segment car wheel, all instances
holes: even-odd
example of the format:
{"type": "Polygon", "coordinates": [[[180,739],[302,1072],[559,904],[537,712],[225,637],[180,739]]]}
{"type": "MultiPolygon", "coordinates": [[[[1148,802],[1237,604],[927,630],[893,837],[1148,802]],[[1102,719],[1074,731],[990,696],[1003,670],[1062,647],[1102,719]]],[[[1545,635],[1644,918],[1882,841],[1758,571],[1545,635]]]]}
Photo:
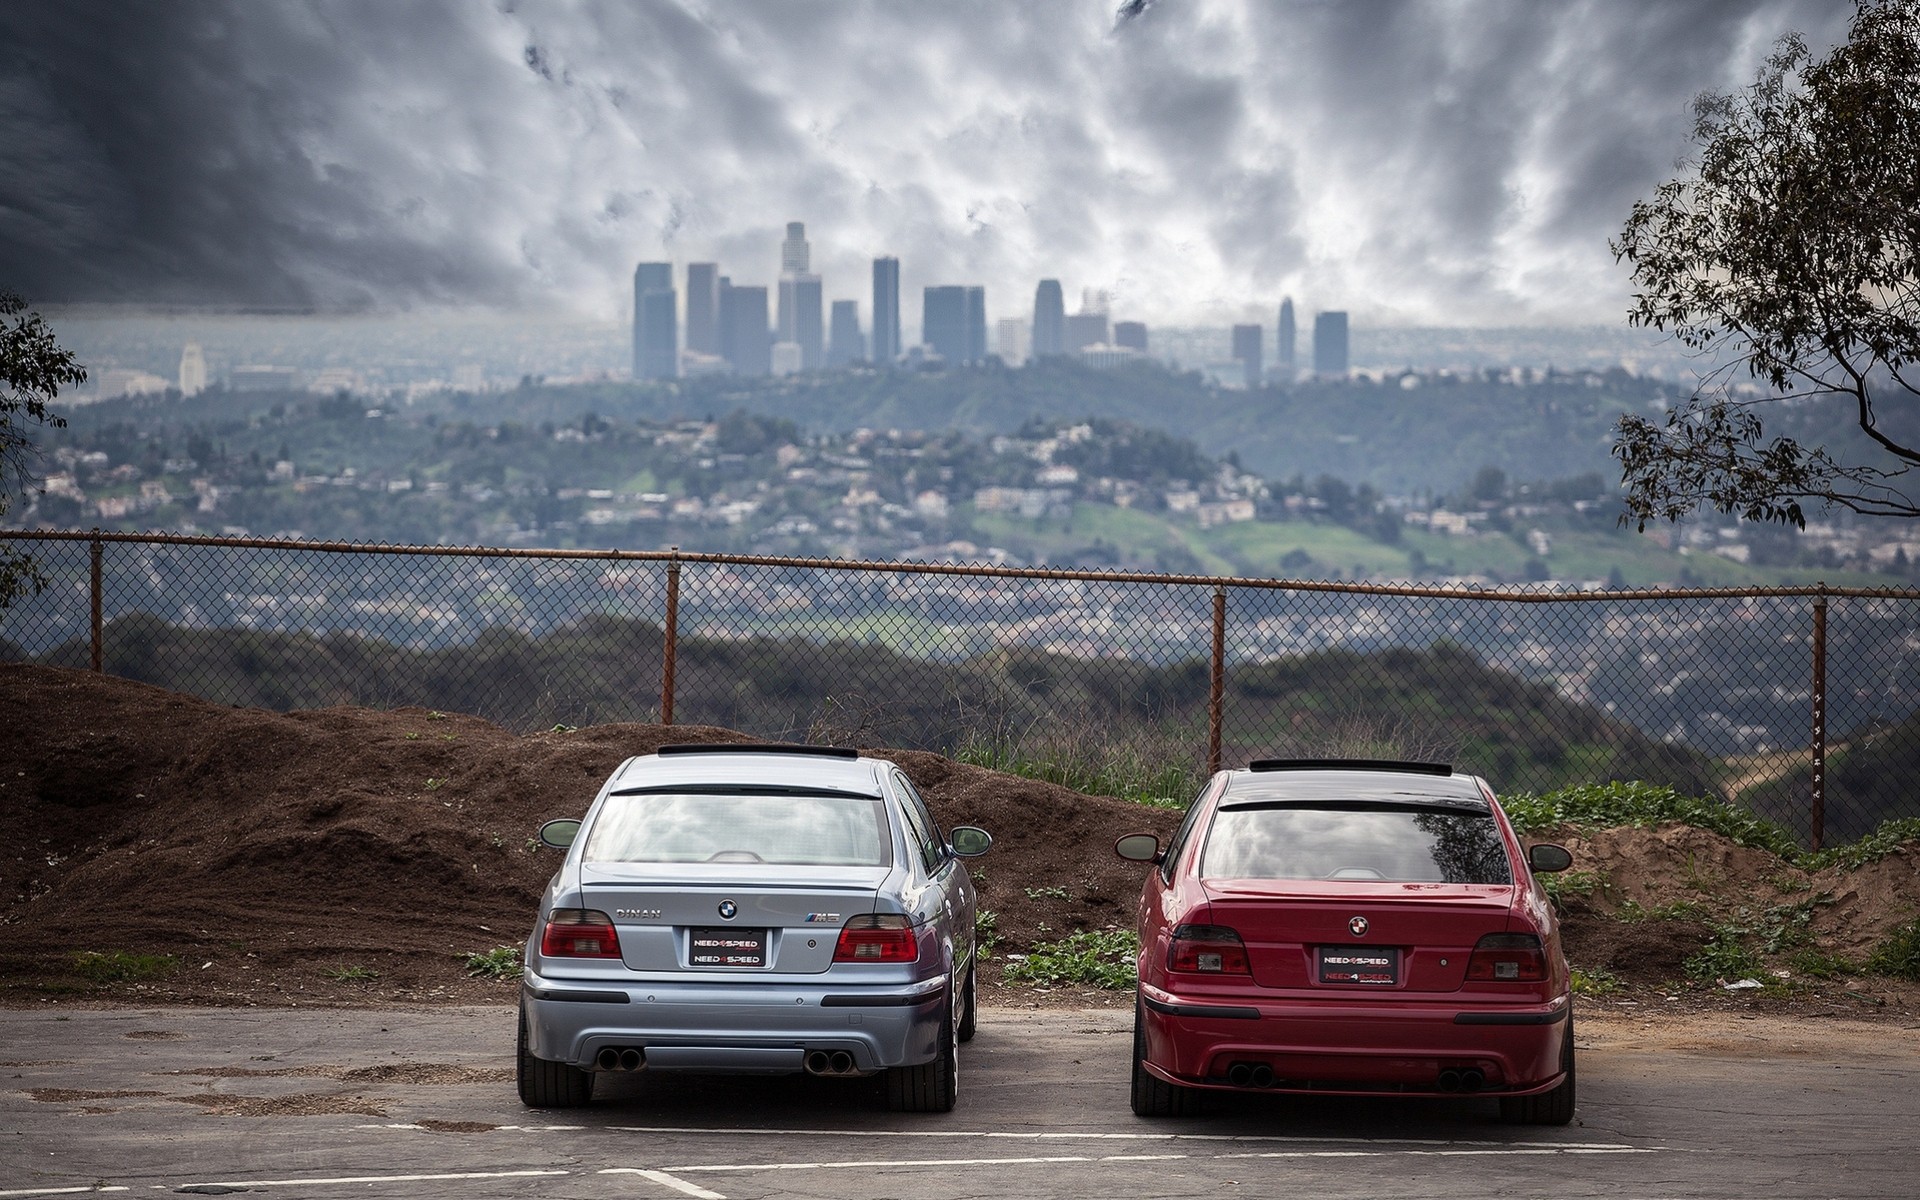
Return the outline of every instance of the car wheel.
{"type": "Polygon", "coordinates": [[[1144,1117],[1188,1116],[1198,1111],[1201,1096],[1196,1090],[1168,1083],[1151,1074],[1145,1068],[1146,1050],[1143,1003],[1137,999],[1134,1029],[1131,1105],[1136,1115],[1144,1117]]]}
{"type": "Polygon", "coordinates": [[[972,1040],[976,1032],[977,990],[977,957],[975,962],[970,965],[962,992],[964,1000],[964,1008],[956,1029],[956,1040],[962,1044],[972,1040]]]}
{"type": "Polygon", "coordinates": [[[932,1061],[924,1064],[890,1069],[886,1074],[888,1107],[894,1111],[911,1112],[950,1112],[956,1103],[958,1071],[954,989],[950,981],[947,1000],[938,1035],[939,1049],[932,1061]]]}
{"type": "Polygon", "coordinates": [[[1573,1022],[1569,1013],[1562,1057],[1563,1082],[1551,1091],[1533,1096],[1502,1098],[1500,1102],[1501,1119],[1510,1124],[1567,1125],[1571,1121],[1575,1108],[1576,1084],[1573,1022]]]}
{"type": "Polygon", "coordinates": [[[534,1108],[557,1108],[582,1106],[590,1101],[593,1087],[593,1074],[564,1063],[541,1059],[533,1055],[528,1047],[526,1015],[522,1006],[519,1017],[516,1073],[519,1097],[526,1106],[534,1108]]]}

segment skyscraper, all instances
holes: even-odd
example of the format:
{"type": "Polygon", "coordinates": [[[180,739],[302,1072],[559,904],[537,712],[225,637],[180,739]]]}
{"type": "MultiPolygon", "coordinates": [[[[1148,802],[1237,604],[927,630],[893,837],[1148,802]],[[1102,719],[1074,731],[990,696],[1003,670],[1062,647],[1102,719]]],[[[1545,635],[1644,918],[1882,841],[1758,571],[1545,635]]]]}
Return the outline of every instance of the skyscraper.
{"type": "Polygon", "coordinates": [[[687,267],[687,284],[685,345],[688,350],[715,355],[720,354],[719,278],[717,263],[690,263],[687,267]]]}
{"type": "Polygon", "coordinates": [[[826,363],[828,368],[841,368],[866,358],[866,344],[860,328],[857,300],[837,300],[832,302],[826,363]]]}
{"type": "Polygon", "coordinates": [[[767,287],[736,287],[727,289],[726,317],[727,356],[736,373],[746,375],[766,375],[772,369],[767,287]]]}
{"type": "Polygon", "coordinates": [[[196,342],[189,342],[184,345],[178,371],[178,385],[183,397],[192,397],[205,390],[207,383],[207,370],[202,346],[196,342]]]}
{"type": "Polygon", "coordinates": [[[923,292],[923,340],[952,365],[979,361],[985,357],[985,341],[984,288],[961,286],[929,286],[923,292]]]}
{"type": "Polygon", "coordinates": [[[983,286],[970,286],[966,290],[968,327],[967,332],[968,361],[973,363],[984,362],[988,352],[987,321],[983,286]]]}
{"type": "Polygon", "coordinates": [[[1042,279],[1037,286],[1034,304],[1031,352],[1035,359],[1060,355],[1065,352],[1064,305],[1062,289],[1058,279],[1042,279]]]}
{"type": "Polygon", "coordinates": [[[805,227],[803,222],[791,222],[787,224],[786,238],[782,245],[781,274],[786,275],[806,274],[810,269],[810,245],[805,237],[805,227]]]}
{"type": "Polygon", "coordinates": [[[872,360],[883,366],[892,363],[902,352],[900,325],[899,292],[899,260],[892,256],[873,259],[872,332],[872,360]]]}
{"type": "Polygon", "coordinates": [[[1021,366],[1029,357],[1031,326],[1030,321],[1018,317],[1000,319],[995,324],[995,353],[1009,366],[1021,366]]]}
{"type": "Polygon", "coordinates": [[[1145,354],[1148,350],[1147,326],[1143,322],[1123,321],[1114,323],[1112,333],[1114,345],[1135,350],[1145,354]]]}
{"type": "Polygon", "coordinates": [[[1262,342],[1262,327],[1256,324],[1239,324],[1232,328],[1232,351],[1234,359],[1242,363],[1244,369],[1246,387],[1251,388],[1259,387],[1264,377],[1264,368],[1262,342]]]}
{"type": "Polygon", "coordinates": [[[672,378],[678,376],[678,339],[676,294],[673,288],[672,263],[643,262],[637,265],[634,277],[633,375],[638,379],[672,378]]]}
{"type": "Polygon", "coordinates": [[[1296,348],[1297,338],[1294,311],[1291,298],[1285,297],[1279,310],[1276,350],[1276,371],[1282,384],[1291,384],[1297,376],[1296,348]]]}
{"type": "Polygon", "coordinates": [[[1317,313],[1314,328],[1314,373],[1322,377],[1345,378],[1349,370],[1349,339],[1348,314],[1342,310],[1317,313]]]}
{"type": "Polygon", "coordinates": [[[731,340],[732,332],[732,288],[730,276],[720,275],[717,284],[718,299],[716,311],[717,322],[716,337],[718,355],[731,364],[733,356],[731,340]]]}
{"type": "Polygon", "coordinates": [[[801,349],[803,369],[817,369],[823,362],[822,284],[819,276],[808,273],[784,275],[779,282],[777,341],[797,344],[801,349]]]}
{"type": "Polygon", "coordinates": [[[1063,349],[1067,354],[1075,353],[1089,345],[1108,344],[1110,340],[1109,318],[1104,311],[1084,311],[1069,315],[1064,320],[1063,349]]]}

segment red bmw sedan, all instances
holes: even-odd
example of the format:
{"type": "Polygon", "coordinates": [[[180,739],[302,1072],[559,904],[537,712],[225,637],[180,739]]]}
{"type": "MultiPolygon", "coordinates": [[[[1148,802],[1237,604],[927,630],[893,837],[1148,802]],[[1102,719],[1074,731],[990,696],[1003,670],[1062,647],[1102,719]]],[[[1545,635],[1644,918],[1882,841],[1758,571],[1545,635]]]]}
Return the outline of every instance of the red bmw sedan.
{"type": "Polygon", "coordinates": [[[1189,1114],[1204,1090],[1431,1096],[1481,1093],[1499,1097],[1502,1118],[1514,1123],[1567,1124],[1575,1108],[1575,1065],[1569,976],[1552,907],[1534,874],[1564,870],[1572,859],[1562,846],[1523,847],[1486,781],[1437,764],[1351,760],[1266,760],[1215,774],[1165,848],[1150,834],[1128,835],[1115,844],[1121,858],[1151,863],[1139,907],[1140,952],[1132,1085],[1132,1108],[1143,1117],[1189,1114]]]}

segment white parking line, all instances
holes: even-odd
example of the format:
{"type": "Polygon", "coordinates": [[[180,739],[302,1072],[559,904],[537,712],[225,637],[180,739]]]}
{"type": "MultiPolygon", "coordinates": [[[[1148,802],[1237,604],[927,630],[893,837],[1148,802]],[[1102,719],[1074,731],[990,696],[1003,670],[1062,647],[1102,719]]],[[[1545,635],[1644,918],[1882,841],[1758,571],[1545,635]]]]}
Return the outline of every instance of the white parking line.
{"type": "MultiPolygon", "coordinates": [[[[764,1171],[794,1171],[830,1169],[983,1166],[1194,1160],[1377,1158],[1412,1156],[1553,1156],[1570,1152],[1560,1148],[1514,1148],[1503,1150],[1400,1150],[1278,1151],[1231,1154],[1187,1154],[1080,1156],[819,1161],[746,1164],[690,1164],[662,1168],[672,1175],[711,1173],[746,1173],[764,1171]]],[[[1618,1147],[1607,1152],[1617,1154],[1654,1154],[1656,1150],[1618,1147]]]]}
{"type": "Polygon", "coordinates": [[[17,1197],[104,1193],[109,1192],[123,1192],[131,1190],[125,1186],[86,1185],[33,1189],[5,1190],[0,1192],[0,1197],[17,1197]]]}
{"type": "MultiPolygon", "coordinates": [[[[871,1130],[780,1128],[718,1128],[606,1126],[608,1132],[728,1137],[755,1136],[802,1136],[812,1138],[895,1138],[990,1139],[1036,1141],[1134,1141],[1232,1143],[1468,1147],[1515,1148],[1514,1141],[1483,1139],[1389,1138],[1293,1135],[1159,1133],[1077,1131],[871,1130]]],[[[1544,1146],[1556,1149],[1580,1149],[1604,1151],[1646,1149],[1625,1144],[1583,1143],[1523,1143],[1528,1148],[1544,1146]]]]}
{"type": "Polygon", "coordinates": [[[513,1170],[512,1171],[370,1175],[346,1177],[315,1177],[296,1179],[222,1181],[206,1181],[180,1185],[173,1190],[187,1187],[257,1188],[412,1182],[422,1182],[556,1176],[569,1175],[568,1170],[550,1169],[513,1170]]]}
{"type": "Polygon", "coordinates": [[[635,1168],[612,1168],[599,1171],[601,1175],[626,1174],[637,1175],[701,1200],[728,1200],[723,1195],[678,1178],[664,1171],[635,1168]]]}

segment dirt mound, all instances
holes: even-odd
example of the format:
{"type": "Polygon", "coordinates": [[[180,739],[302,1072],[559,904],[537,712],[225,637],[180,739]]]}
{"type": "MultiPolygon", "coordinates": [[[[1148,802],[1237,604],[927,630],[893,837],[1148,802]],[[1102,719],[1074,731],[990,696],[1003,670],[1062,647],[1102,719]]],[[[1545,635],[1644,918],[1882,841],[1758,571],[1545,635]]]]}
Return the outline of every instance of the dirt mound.
{"type": "MultiPolygon", "coordinates": [[[[114,677],[44,667],[0,665],[0,800],[0,1003],[31,1004],[69,999],[281,1004],[509,1000],[509,983],[467,975],[465,956],[520,944],[556,858],[531,842],[542,820],[579,814],[620,760],[671,743],[747,740],[728,729],[628,724],[517,735],[480,719],[419,709],[336,708],[284,714],[222,706],[114,677]]],[[[1896,927],[1920,914],[1920,843],[1854,870],[1811,873],[1693,826],[1565,832],[1576,868],[1557,878],[1570,960],[1622,997],[1683,994],[1702,1002],[1827,1003],[1890,1014],[1913,1011],[1920,988],[1859,975],[1858,963],[1896,927]],[[1735,977],[1718,978],[1698,956],[1719,953],[1735,977]],[[1764,988],[1727,993],[1750,973],[1764,988]]],[[[993,832],[995,849],[970,863],[1004,955],[1085,928],[1131,927],[1143,869],[1111,855],[1114,838],[1140,829],[1168,837],[1179,814],[1090,796],[915,751],[874,751],[902,765],[945,825],[976,824],[993,832]]],[[[1129,996],[1070,988],[1056,1000],[1131,1003],[1129,996]]],[[[1025,991],[996,995],[1001,1002],[1032,1000],[1025,991]]]]}
{"type": "MultiPolygon", "coordinates": [[[[0,880],[0,997],[14,1004],[62,993],[220,1003],[502,998],[501,984],[466,976],[465,955],[520,943],[556,858],[530,841],[542,820],[580,813],[620,760],[672,743],[748,740],[726,729],[628,724],[518,736],[484,720],[414,708],[380,711],[345,707],[287,714],[221,706],[114,677],[44,667],[0,665],[0,726],[17,732],[0,747],[0,843],[14,849],[0,880]]],[[[995,850],[976,863],[984,907],[995,911],[1004,948],[1077,928],[1130,924],[1140,870],[1111,856],[1112,839],[1138,828],[1168,834],[1177,815],[966,766],[928,753],[891,753],[921,788],[942,824],[978,824],[996,835],[995,850]]]]}

